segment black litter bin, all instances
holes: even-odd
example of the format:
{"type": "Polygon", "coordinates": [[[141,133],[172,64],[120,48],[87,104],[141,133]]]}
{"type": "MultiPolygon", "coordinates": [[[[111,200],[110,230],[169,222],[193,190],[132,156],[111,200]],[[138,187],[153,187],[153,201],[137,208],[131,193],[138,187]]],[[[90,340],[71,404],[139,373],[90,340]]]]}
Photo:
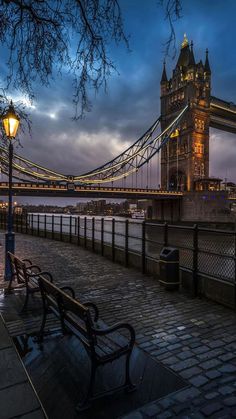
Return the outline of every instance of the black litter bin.
{"type": "Polygon", "coordinates": [[[160,255],[160,261],[159,265],[160,269],[160,283],[164,285],[167,290],[177,290],[179,287],[179,250],[175,248],[169,247],[164,247],[161,252],[160,255]]]}

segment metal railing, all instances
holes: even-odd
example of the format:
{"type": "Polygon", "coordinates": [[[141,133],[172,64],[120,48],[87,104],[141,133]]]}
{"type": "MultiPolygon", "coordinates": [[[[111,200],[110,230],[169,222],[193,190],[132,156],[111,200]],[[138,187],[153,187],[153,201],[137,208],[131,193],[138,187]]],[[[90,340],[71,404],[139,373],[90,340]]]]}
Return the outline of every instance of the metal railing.
{"type": "MultiPolygon", "coordinates": [[[[236,231],[203,228],[197,225],[191,226],[183,226],[168,224],[160,224],[143,221],[124,220],[111,218],[105,218],[51,214],[14,214],[14,227],[16,232],[75,243],[105,255],[105,249],[110,248],[111,260],[116,261],[118,251],[122,251],[124,264],[129,267],[131,255],[138,255],[140,259],[140,267],[145,274],[148,261],[158,262],[161,249],[165,246],[171,246],[179,249],[180,257],[180,268],[191,272],[194,280],[195,295],[198,295],[198,275],[204,275],[231,283],[236,285],[236,231]]],[[[6,212],[2,211],[0,215],[0,228],[5,230],[7,221],[6,212]]]]}

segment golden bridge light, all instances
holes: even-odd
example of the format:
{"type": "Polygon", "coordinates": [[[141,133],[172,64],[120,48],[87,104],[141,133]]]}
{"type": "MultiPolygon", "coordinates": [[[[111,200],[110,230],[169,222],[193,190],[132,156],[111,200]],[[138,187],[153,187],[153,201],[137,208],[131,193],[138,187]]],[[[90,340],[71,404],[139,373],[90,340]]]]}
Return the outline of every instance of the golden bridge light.
{"type": "Polygon", "coordinates": [[[170,138],[175,138],[179,136],[179,131],[180,130],[176,129],[171,133],[170,138]]]}
{"type": "Polygon", "coordinates": [[[10,105],[6,113],[2,116],[3,125],[6,135],[9,138],[15,138],[17,133],[20,121],[20,120],[15,111],[12,101],[11,101],[10,105]]]}

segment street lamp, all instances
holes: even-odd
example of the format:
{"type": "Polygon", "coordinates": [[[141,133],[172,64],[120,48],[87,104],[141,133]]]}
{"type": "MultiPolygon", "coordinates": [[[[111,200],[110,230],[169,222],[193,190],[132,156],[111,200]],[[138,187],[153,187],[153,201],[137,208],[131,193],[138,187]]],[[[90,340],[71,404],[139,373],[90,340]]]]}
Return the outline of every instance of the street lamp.
{"type": "Polygon", "coordinates": [[[11,269],[9,259],[7,253],[8,251],[14,254],[15,244],[15,238],[13,230],[13,222],[12,199],[12,174],[13,152],[13,144],[12,140],[15,138],[19,127],[20,119],[15,112],[15,110],[12,101],[11,101],[10,105],[6,112],[2,116],[3,127],[6,135],[9,141],[9,181],[8,192],[9,190],[8,197],[9,197],[8,204],[7,232],[5,236],[5,280],[11,280],[11,269]]]}

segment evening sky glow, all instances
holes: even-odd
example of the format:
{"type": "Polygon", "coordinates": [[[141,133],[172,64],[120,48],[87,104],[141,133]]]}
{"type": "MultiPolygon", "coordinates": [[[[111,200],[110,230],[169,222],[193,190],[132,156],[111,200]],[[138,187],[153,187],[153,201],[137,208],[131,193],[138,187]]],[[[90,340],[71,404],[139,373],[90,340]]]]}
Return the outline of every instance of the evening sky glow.
{"type": "MultiPolygon", "coordinates": [[[[36,86],[36,100],[29,108],[32,124],[32,139],[26,133],[21,139],[22,147],[17,152],[37,163],[65,174],[80,174],[101,165],[121,152],[142,135],[160,114],[160,84],[164,55],[164,44],[168,37],[169,31],[168,23],[164,19],[163,11],[156,0],[120,0],[126,32],[130,37],[130,53],[123,45],[110,47],[110,54],[120,74],[113,73],[109,80],[107,93],[101,91],[96,95],[91,91],[91,99],[93,103],[92,111],[87,114],[84,119],[76,122],[72,120],[73,112],[72,97],[73,93],[71,79],[66,73],[62,78],[55,73],[54,78],[49,88],[36,86]]],[[[175,23],[177,50],[177,56],[185,31],[189,40],[193,40],[196,61],[205,60],[205,49],[209,48],[209,58],[212,74],[212,95],[228,101],[236,102],[236,63],[235,42],[236,2],[232,0],[204,0],[183,0],[182,18],[175,23]]],[[[236,135],[211,129],[210,146],[210,175],[236,181],[235,159],[236,155],[236,135]]],[[[177,59],[167,58],[167,74],[169,78],[177,59]]],[[[4,75],[5,62],[1,59],[1,71],[4,75]]]]}

